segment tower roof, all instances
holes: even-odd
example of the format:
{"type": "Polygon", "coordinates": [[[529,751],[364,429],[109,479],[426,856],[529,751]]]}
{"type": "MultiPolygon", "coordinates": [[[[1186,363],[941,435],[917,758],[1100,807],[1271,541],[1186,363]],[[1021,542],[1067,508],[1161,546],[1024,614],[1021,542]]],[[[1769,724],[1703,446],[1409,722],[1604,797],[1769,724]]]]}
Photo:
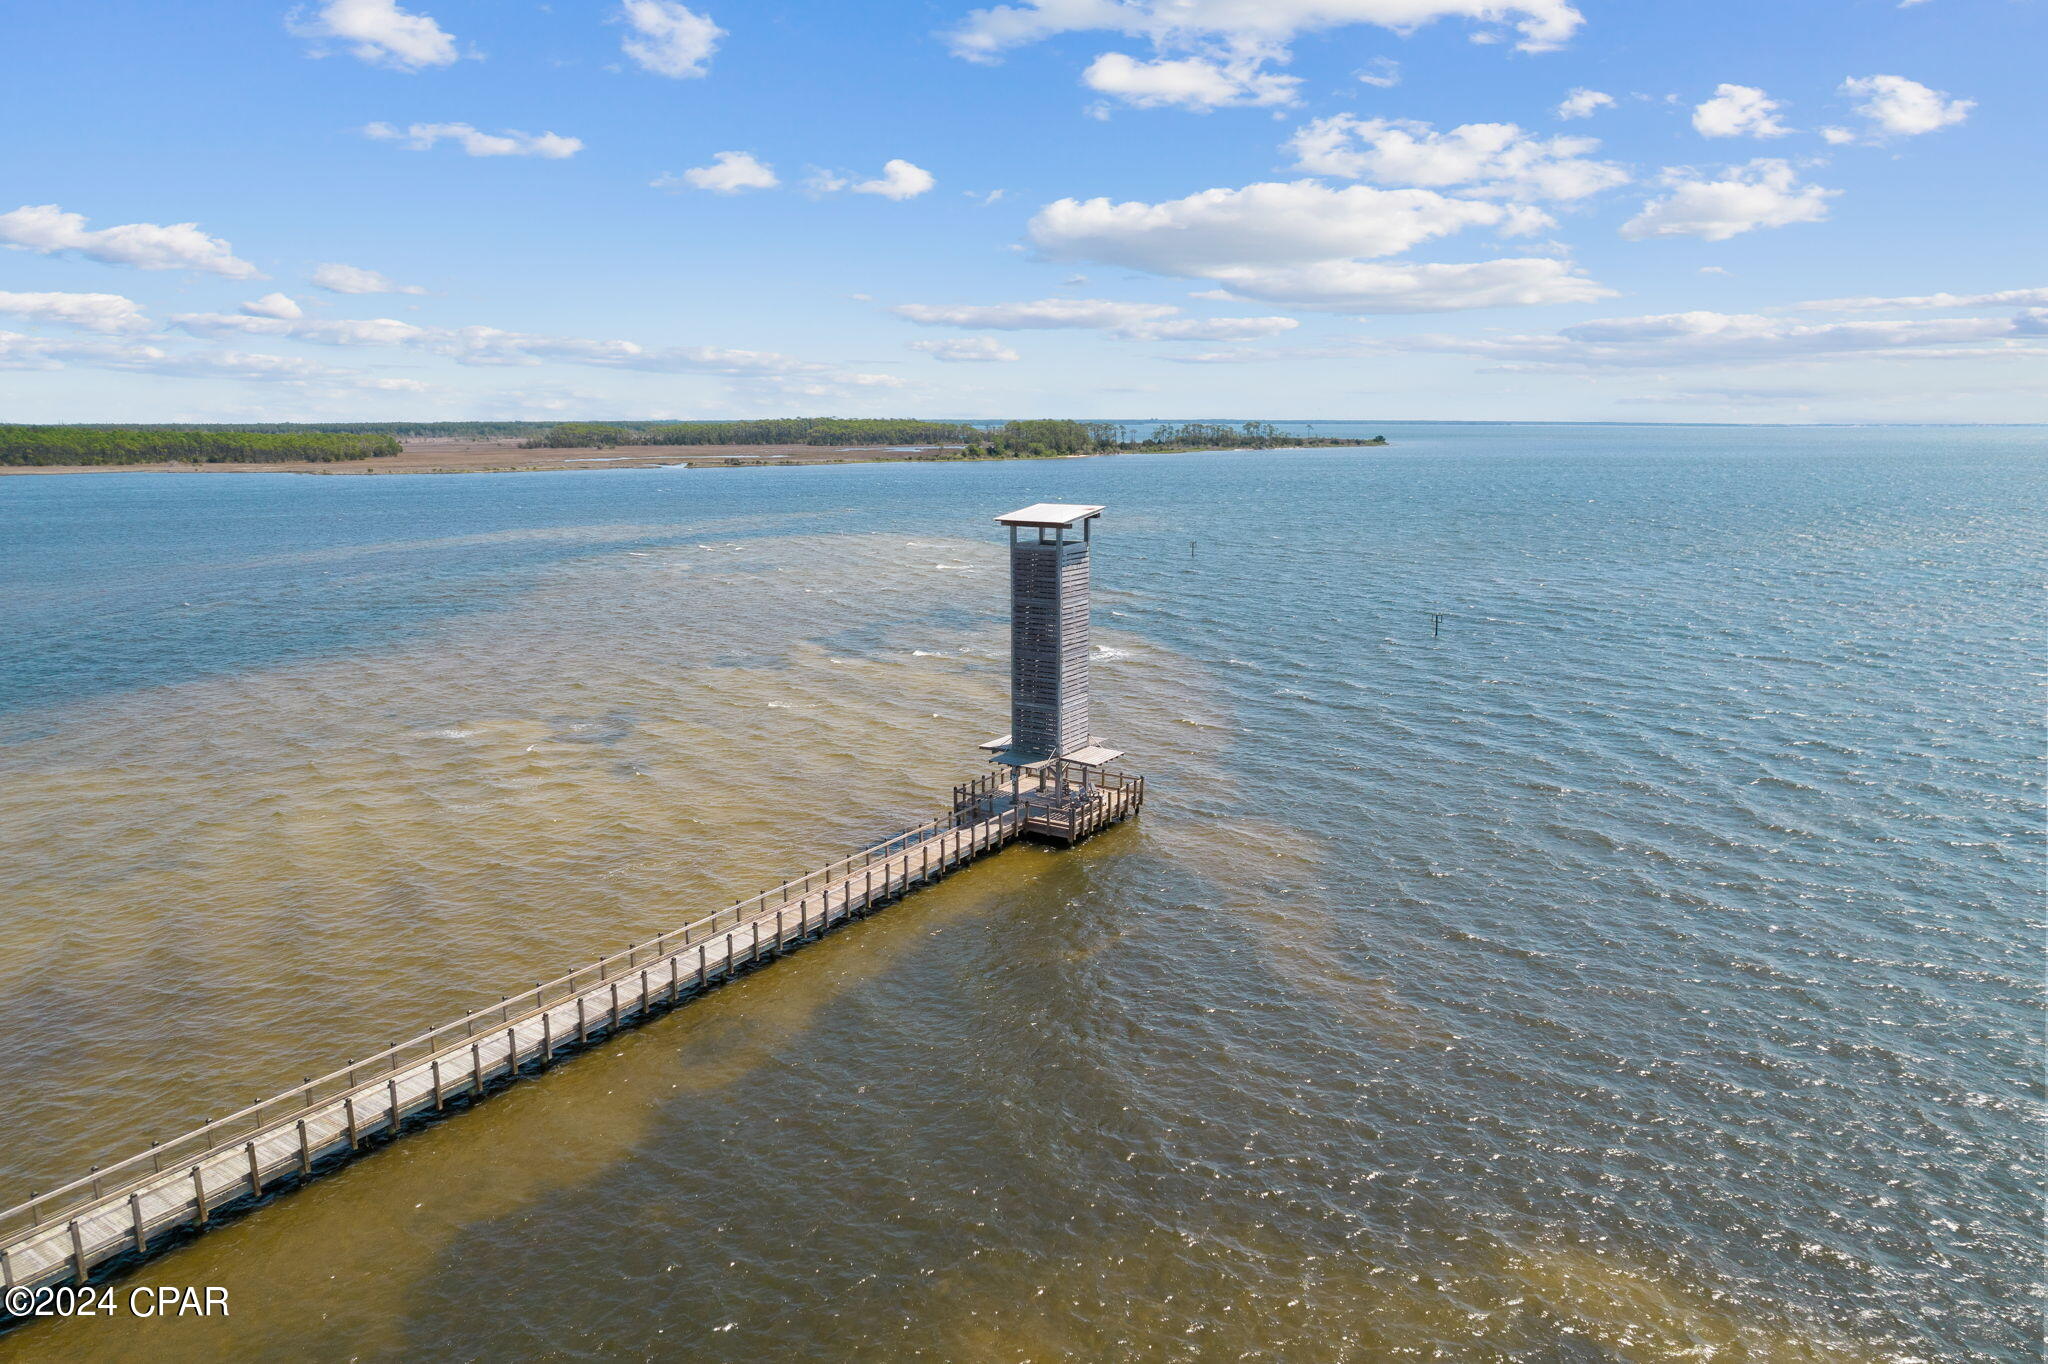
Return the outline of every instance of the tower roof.
{"type": "Polygon", "coordinates": [[[1070,527],[1096,516],[1105,510],[1104,506],[1070,504],[1038,503],[995,518],[998,523],[1014,526],[1055,527],[1070,527]]]}

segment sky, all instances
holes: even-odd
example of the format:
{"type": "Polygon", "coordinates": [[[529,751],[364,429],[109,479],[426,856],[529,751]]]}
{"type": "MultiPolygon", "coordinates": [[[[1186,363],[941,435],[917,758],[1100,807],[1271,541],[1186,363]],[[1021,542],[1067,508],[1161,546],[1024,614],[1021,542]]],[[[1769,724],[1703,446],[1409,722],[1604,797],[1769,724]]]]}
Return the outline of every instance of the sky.
{"type": "Polygon", "coordinates": [[[2048,19],[2039,0],[1407,0],[870,0],[307,0],[101,0],[12,8],[0,154],[0,421],[528,420],[796,415],[1818,422],[2048,421],[2048,176],[2042,172],[2048,19]]]}

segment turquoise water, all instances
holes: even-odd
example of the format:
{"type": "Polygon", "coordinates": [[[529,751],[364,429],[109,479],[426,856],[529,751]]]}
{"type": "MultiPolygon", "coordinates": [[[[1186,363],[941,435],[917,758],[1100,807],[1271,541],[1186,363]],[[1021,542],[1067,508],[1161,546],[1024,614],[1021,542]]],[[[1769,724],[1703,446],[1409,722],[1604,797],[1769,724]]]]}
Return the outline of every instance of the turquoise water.
{"type": "MultiPolygon", "coordinates": [[[[1317,423],[1327,435],[1387,433],[1394,447],[979,464],[349,478],[131,474],[0,479],[6,626],[0,634],[0,915],[0,1204],[345,1055],[632,938],[925,809],[1003,726],[998,512],[1039,499],[1107,504],[1097,557],[1100,727],[1153,782],[1144,819],[1065,856],[1021,850],[151,1266],[159,1282],[230,1283],[251,1304],[210,1345],[303,1354],[877,1359],[2037,1359],[2042,921],[2040,643],[2048,430],[1673,428],[1317,423]]],[[[120,1341],[77,1322],[0,1341],[27,1356],[120,1341]]]]}

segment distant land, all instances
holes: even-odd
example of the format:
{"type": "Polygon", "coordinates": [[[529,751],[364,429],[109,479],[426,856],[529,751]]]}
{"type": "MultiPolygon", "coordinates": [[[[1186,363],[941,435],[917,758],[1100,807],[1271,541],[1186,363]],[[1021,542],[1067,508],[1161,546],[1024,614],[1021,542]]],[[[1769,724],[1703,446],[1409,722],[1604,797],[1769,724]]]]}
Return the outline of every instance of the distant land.
{"type": "Polygon", "coordinates": [[[744,421],[493,422],[145,425],[0,425],[0,474],[126,471],[249,471],[319,473],[426,473],[592,469],[681,465],[706,467],[887,461],[1058,458],[1135,452],[1385,445],[1385,438],[1353,439],[1290,435],[1269,422],[1156,424],[1142,439],[1120,423],[1050,419],[979,423],[894,419],[791,418],[744,421]]]}

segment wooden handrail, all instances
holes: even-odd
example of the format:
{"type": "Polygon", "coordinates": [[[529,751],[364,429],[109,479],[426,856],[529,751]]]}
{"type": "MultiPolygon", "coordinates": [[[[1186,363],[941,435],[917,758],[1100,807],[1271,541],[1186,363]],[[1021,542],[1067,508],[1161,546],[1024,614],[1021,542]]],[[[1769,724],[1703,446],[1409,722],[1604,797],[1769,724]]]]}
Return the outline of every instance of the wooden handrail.
{"type": "MultiPolygon", "coordinates": [[[[757,917],[772,897],[821,877],[827,885],[849,873],[860,859],[864,866],[961,827],[966,822],[954,809],[816,870],[590,963],[512,997],[415,1036],[274,1096],[202,1125],[175,1138],[0,1211],[0,1241],[15,1241],[49,1224],[59,1224],[80,1207],[125,1193],[131,1184],[145,1183],[164,1168],[201,1163],[247,1142],[253,1135],[329,1107],[362,1087],[365,1077],[397,1073],[411,1065],[429,1062],[456,1045],[465,1050],[483,1022],[494,1032],[523,1023],[636,969],[645,951],[661,956],[757,917]]],[[[1000,834],[1022,822],[1019,811],[1009,809],[991,819],[1000,834]]]]}

